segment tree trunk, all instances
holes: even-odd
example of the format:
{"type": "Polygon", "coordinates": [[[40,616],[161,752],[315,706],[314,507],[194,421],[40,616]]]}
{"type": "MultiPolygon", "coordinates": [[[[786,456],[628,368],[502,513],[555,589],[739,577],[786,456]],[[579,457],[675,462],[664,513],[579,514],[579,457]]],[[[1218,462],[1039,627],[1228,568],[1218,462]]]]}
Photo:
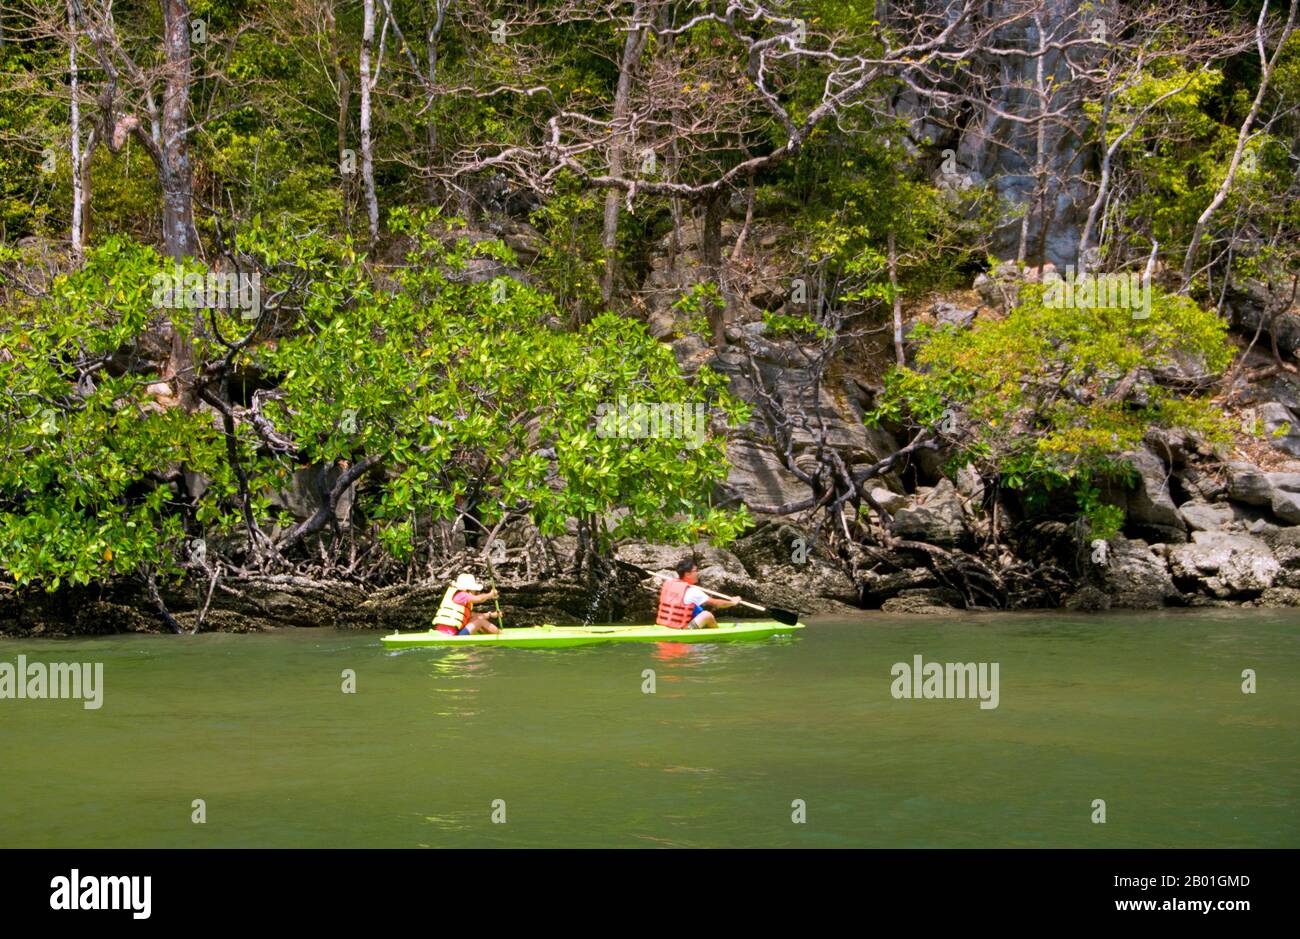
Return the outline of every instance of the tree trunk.
{"type": "MultiPolygon", "coordinates": [[[[725,304],[726,295],[722,282],[721,223],[729,194],[721,186],[708,196],[704,204],[702,224],[701,252],[705,278],[717,284],[725,304]]],[[[707,313],[710,326],[712,343],[715,348],[721,348],[725,343],[725,306],[720,308],[711,304],[707,313]]]]}
{"type": "Polygon", "coordinates": [[[190,33],[190,17],[187,0],[162,0],[167,78],[164,91],[161,130],[161,146],[164,162],[160,176],[163,204],[163,233],[166,253],[174,260],[198,254],[198,239],[193,218],[192,171],[188,151],[187,129],[191,78],[190,33]]]}
{"type": "Polygon", "coordinates": [[[896,237],[895,232],[891,229],[888,234],[888,272],[892,298],[892,312],[893,334],[897,363],[900,367],[905,365],[905,356],[903,338],[903,326],[901,308],[901,296],[898,289],[896,237]]]}
{"type": "Polygon", "coordinates": [[[359,70],[360,74],[360,127],[362,158],[362,173],[368,220],[369,242],[372,246],[378,239],[378,207],[374,180],[371,132],[372,109],[371,94],[372,88],[370,66],[371,52],[374,39],[375,13],[375,0],[363,0],[364,16],[359,70]]]}
{"type": "MultiPolygon", "coordinates": [[[[163,234],[165,253],[175,261],[198,255],[198,239],[193,219],[192,172],[188,151],[187,130],[191,73],[189,10],[187,0],[162,0],[164,27],[164,48],[167,64],[167,76],[164,90],[158,167],[162,201],[163,234]]],[[[179,322],[184,313],[177,310],[172,319],[172,341],[166,376],[174,381],[179,405],[190,412],[197,404],[192,338],[179,322]]],[[[195,313],[196,326],[201,324],[200,314],[195,313]]]]}
{"type": "Polygon", "coordinates": [[[351,81],[344,62],[342,37],[334,9],[334,0],[326,0],[324,8],[327,28],[330,33],[338,100],[336,123],[337,129],[337,148],[338,166],[342,181],[343,225],[346,230],[349,226],[351,214],[352,179],[356,169],[346,173],[342,168],[346,165],[347,135],[350,107],[351,81]]]}
{"type": "MultiPolygon", "coordinates": [[[[622,176],[631,137],[628,119],[633,71],[645,45],[646,34],[644,29],[628,32],[625,41],[613,106],[612,131],[608,164],[610,177],[622,176]]],[[[603,303],[608,307],[613,297],[617,266],[617,236],[618,232],[620,192],[614,188],[606,193],[602,237],[605,264],[601,286],[603,303]]],[[[639,0],[634,4],[632,16],[634,23],[644,20],[644,0],[639,0]]]]}
{"type": "Polygon", "coordinates": [[[79,263],[83,257],[82,223],[84,206],[82,189],[79,90],[79,80],[77,58],[77,45],[79,34],[77,27],[73,0],[67,0],[67,11],[69,31],[70,99],[70,123],[71,137],[70,144],[72,195],[71,246],[74,259],[79,263]]]}
{"type": "Polygon", "coordinates": [[[1251,107],[1240,128],[1237,143],[1225,177],[1210,203],[1199,217],[1188,245],[1181,274],[1181,293],[1188,293],[1194,271],[1194,263],[1199,244],[1211,218],[1226,199],[1235,180],[1246,145],[1250,138],[1250,130],[1257,117],[1269,87],[1272,75],[1295,24],[1298,0],[1291,0],[1288,16],[1272,57],[1265,56],[1265,25],[1269,5],[1265,3],[1257,21],[1256,37],[1261,66],[1261,72],[1258,89],[1251,107]]]}
{"type": "Polygon", "coordinates": [[[437,76],[438,60],[438,40],[444,25],[450,0],[436,0],[434,21],[426,27],[426,52],[427,70],[426,75],[427,99],[426,106],[428,113],[426,128],[426,140],[428,148],[428,167],[427,194],[430,204],[435,203],[438,198],[438,188],[433,169],[437,162],[438,136],[433,107],[434,101],[434,89],[437,76]]]}

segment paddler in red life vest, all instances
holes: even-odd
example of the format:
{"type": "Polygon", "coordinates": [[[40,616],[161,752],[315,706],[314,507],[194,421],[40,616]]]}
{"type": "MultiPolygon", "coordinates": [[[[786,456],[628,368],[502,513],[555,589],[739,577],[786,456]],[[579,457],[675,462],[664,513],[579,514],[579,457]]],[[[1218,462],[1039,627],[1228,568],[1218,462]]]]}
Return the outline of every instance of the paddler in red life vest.
{"type": "Polygon", "coordinates": [[[499,615],[495,612],[477,613],[473,611],[473,604],[498,598],[498,591],[483,592],[483,585],[471,574],[461,574],[446,591],[434,619],[433,625],[440,632],[450,635],[467,635],[479,633],[499,634],[500,628],[489,620],[499,615]]]}
{"type": "Polygon", "coordinates": [[[725,609],[738,604],[737,598],[723,599],[711,597],[696,585],[698,581],[698,567],[692,560],[682,560],[676,565],[677,579],[664,582],[661,588],[656,623],[665,627],[681,629],[717,628],[718,624],[713,614],[706,607],[725,609]]]}

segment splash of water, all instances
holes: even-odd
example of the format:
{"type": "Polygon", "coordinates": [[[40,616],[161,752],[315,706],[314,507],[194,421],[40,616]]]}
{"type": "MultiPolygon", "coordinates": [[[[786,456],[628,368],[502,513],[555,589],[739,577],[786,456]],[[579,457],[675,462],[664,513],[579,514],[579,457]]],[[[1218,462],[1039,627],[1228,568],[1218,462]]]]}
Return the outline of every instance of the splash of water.
{"type": "Polygon", "coordinates": [[[591,593],[591,598],[582,622],[584,627],[593,625],[602,600],[608,596],[613,583],[612,578],[603,578],[598,581],[591,593]]]}

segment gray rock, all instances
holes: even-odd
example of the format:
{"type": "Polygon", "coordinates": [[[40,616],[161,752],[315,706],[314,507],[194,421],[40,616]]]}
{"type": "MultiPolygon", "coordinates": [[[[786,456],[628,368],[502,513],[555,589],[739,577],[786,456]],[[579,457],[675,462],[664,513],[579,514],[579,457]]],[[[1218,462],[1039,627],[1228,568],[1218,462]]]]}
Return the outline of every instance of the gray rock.
{"type": "Polygon", "coordinates": [[[1277,298],[1271,297],[1268,287],[1258,280],[1246,281],[1245,289],[1235,288],[1230,291],[1225,305],[1232,327],[1248,335],[1252,335],[1258,330],[1275,337],[1280,351],[1284,354],[1295,355],[1300,349],[1300,316],[1288,311],[1275,316],[1277,298]]]}
{"type": "MultiPolygon", "coordinates": [[[[269,494],[269,502],[286,510],[299,520],[310,518],[326,503],[328,493],[344,470],[336,466],[317,465],[295,470],[286,488],[269,494]]],[[[335,517],[341,525],[347,521],[355,496],[355,483],[342,494],[335,506],[335,517]]]]}
{"type": "Polygon", "coordinates": [[[1281,567],[1264,541],[1250,536],[1208,531],[1193,532],[1191,543],[1172,547],[1169,552],[1169,568],[1175,580],[1195,584],[1220,599],[1257,594],[1271,586],[1281,567]]]}
{"type": "Polygon", "coordinates": [[[1235,517],[1232,507],[1224,503],[1188,502],[1179,507],[1180,514],[1190,530],[1197,531],[1223,530],[1234,523],[1235,517]]]}
{"type": "Polygon", "coordinates": [[[1264,474],[1268,484],[1276,490],[1280,490],[1292,493],[1300,493],[1300,473],[1290,472],[1271,472],[1264,474]]]}
{"type": "Polygon", "coordinates": [[[849,605],[856,605],[860,599],[857,586],[825,549],[814,540],[810,532],[796,525],[785,523],[763,524],[731,545],[731,551],[751,573],[760,602],[806,612],[839,612],[849,605]]]}
{"type": "Polygon", "coordinates": [[[1300,546],[1289,544],[1279,544],[1272,549],[1274,557],[1285,571],[1291,571],[1300,572],[1300,546]]]}
{"type": "Polygon", "coordinates": [[[1184,485],[1192,495],[1196,495],[1207,502],[1214,502],[1227,495],[1227,486],[1214,475],[1199,470],[1194,466],[1188,465],[1181,470],[1181,478],[1184,485]]]}
{"type": "Polygon", "coordinates": [[[935,317],[938,324],[953,326],[960,328],[968,327],[973,321],[976,315],[976,309],[963,308],[951,303],[943,302],[937,302],[931,308],[931,312],[935,317]]]}
{"type": "Polygon", "coordinates": [[[1255,465],[1241,461],[1232,461],[1227,464],[1228,478],[1227,492],[1230,499],[1250,505],[1271,506],[1273,487],[1262,470],[1255,465]]]}
{"type": "Polygon", "coordinates": [[[886,600],[881,607],[882,612],[898,614],[948,615],[956,612],[962,601],[960,595],[949,589],[920,588],[904,590],[897,596],[886,600]]]}
{"type": "MultiPolygon", "coordinates": [[[[1275,528],[1261,535],[1261,539],[1267,543],[1283,569],[1283,575],[1287,572],[1295,572],[1300,580],[1300,527],[1275,528]]],[[[1277,583],[1282,586],[1289,586],[1289,583],[1282,583],[1280,576],[1277,583]]]]}
{"type": "MultiPolygon", "coordinates": [[[[650,571],[666,573],[672,573],[677,562],[686,558],[693,558],[699,567],[702,582],[709,578],[724,578],[736,581],[750,581],[750,576],[742,561],[732,552],[703,543],[683,546],[673,546],[637,543],[620,546],[615,553],[616,558],[650,571]]],[[[709,584],[710,589],[722,589],[709,584]]]]}
{"type": "Polygon", "coordinates": [[[743,439],[731,439],[727,447],[729,470],[726,485],[748,504],[781,504],[804,498],[809,495],[810,489],[782,464],[775,452],[770,446],[743,439]]]}
{"type": "Polygon", "coordinates": [[[1225,560],[1214,577],[1206,579],[1205,583],[1215,595],[1225,598],[1247,594],[1261,593],[1271,586],[1280,568],[1279,563],[1271,556],[1240,552],[1233,552],[1225,560]]]}
{"type": "Polygon", "coordinates": [[[1178,543],[1186,540],[1187,527],[1172,498],[1169,486],[1170,471],[1165,462],[1147,446],[1122,455],[1137,472],[1136,484],[1123,490],[1113,485],[1106,488],[1105,497],[1108,501],[1124,506],[1127,524],[1138,529],[1144,534],[1153,534],[1163,541],[1178,543]]]}
{"type": "Polygon", "coordinates": [[[1009,266],[1004,264],[1000,266],[992,275],[984,273],[978,274],[973,283],[973,288],[988,307],[1005,312],[1010,310],[1017,300],[1021,283],[1019,273],[1014,264],[1009,266]]]}
{"type": "Polygon", "coordinates": [[[907,506],[909,502],[908,497],[883,487],[874,487],[869,492],[870,499],[891,516],[907,506]]]}
{"type": "Polygon", "coordinates": [[[1090,585],[1086,585],[1073,592],[1064,602],[1065,608],[1078,611],[1091,612],[1103,611],[1111,608],[1112,600],[1110,595],[1103,589],[1090,585]]]}
{"type": "Polygon", "coordinates": [[[1300,524],[1300,493],[1288,491],[1278,488],[1272,493],[1271,509],[1277,517],[1292,524],[1300,524]]]}
{"type": "Polygon", "coordinates": [[[1286,472],[1265,472],[1252,464],[1234,460],[1228,466],[1230,475],[1228,487],[1229,498],[1246,505],[1267,507],[1277,518],[1292,524],[1300,524],[1300,473],[1286,472]]]}
{"type": "Polygon", "coordinates": [[[933,489],[927,491],[919,490],[907,506],[895,512],[892,531],[896,537],[944,546],[954,546],[966,540],[969,534],[962,508],[955,488],[949,479],[941,479],[933,489]]]}
{"type": "Polygon", "coordinates": [[[1247,532],[1254,536],[1263,537],[1272,532],[1279,530],[1277,526],[1273,525],[1263,518],[1258,518],[1250,521],[1246,528],[1247,532]]]}
{"type": "Polygon", "coordinates": [[[1300,590],[1294,587],[1274,586],[1265,590],[1255,602],[1256,607],[1277,608],[1287,608],[1300,607],[1300,590]]]}
{"type": "MultiPolygon", "coordinates": [[[[1109,599],[1109,604],[1117,607],[1143,609],[1158,608],[1165,605],[1166,601],[1179,595],[1163,559],[1152,551],[1145,541],[1139,539],[1131,540],[1121,537],[1113,538],[1108,544],[1105,563],[1098,572],[1100,576],[1100,589],[1109,599]]],[[[1082,604],[1087,598],[1076,595],[1077,601],[1082,604]]]]}
{"type": "Polygon", "coordinates": [[[980,475],[972,464],[968,464],[958,470],[956,474],[956,488],[963,497],[976,503],[982,501],[985,493],[984,483],[980,475]]]}
{"type": "Polygon", "coordinates": [[[1289,408],[1280,402],[1274,401],[1265,403],[1258,408],[1258,416],[1263,426],[1265,437],[1272,447],[1294,456],[1300,456],[1300,422],[1289,408]]]}
{"type": "Polygon", "coordinates": [[[859,576],[858,587],[863,603],[869,607],[881,605],[885,600],[901,595],[904,591],[937,587],[938,583],[930,569],[922,567],[881,574],[870,570],[862,572],[859,576]]]}

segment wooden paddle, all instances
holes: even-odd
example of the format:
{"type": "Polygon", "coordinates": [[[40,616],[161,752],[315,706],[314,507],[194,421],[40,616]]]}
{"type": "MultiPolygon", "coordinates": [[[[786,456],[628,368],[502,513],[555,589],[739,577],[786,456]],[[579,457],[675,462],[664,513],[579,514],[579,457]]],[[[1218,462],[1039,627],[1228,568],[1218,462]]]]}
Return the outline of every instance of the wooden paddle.
{"type": "MultiPolygon", "coordinates": [[[[783,624],[792,626],[799,623],[799,614],[794,611],[771,607],[765,607],[752,602],[737,598],[702,587],[698,588],[705,593],[718,598],[729,600],[735,599],[739,604],[769,614],[775,620],[783,624]]],[[[628,565],[660,579],[667,580],[677,579],[673,576],[651,571],[630,564],[628,565]]]]}
{"type": "MultiPolygon", "coordinates": [[[[486,562],[489,575],[490,584],[494,593],[498,593],[493,564],[489,553],[483,557],[486,562]]],[[[499,601],[499,597],[494,597],[494,603],[498,628],[503,629],[504,627],[499,601]]]]}

